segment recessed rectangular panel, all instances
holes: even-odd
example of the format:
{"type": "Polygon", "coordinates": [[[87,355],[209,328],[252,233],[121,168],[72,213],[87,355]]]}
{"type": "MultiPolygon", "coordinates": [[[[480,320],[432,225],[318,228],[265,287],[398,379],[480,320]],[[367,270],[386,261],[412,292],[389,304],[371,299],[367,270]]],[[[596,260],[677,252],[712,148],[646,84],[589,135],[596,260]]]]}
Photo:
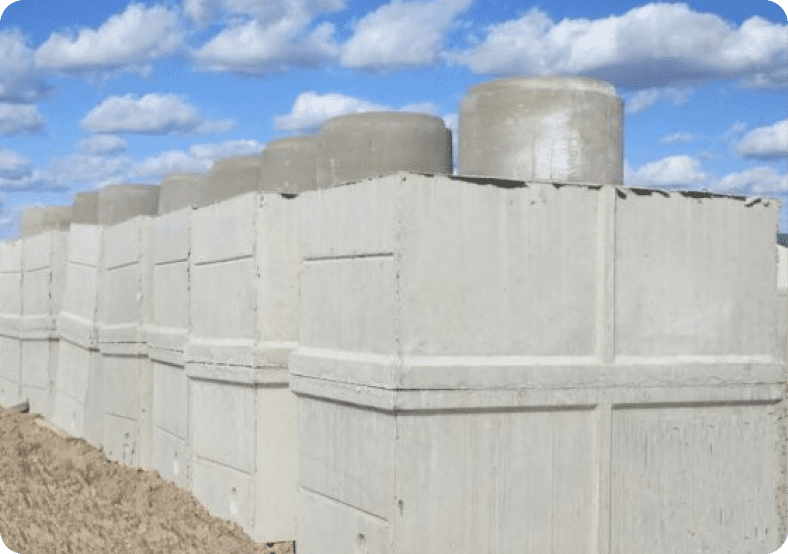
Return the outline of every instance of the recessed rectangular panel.
{"type": "Polygon", "coordinates": [[[192,266],[191,275],[190,307],[191,311],[191,336],[198,338],[219,338],[238,339],[255,337],[255,323],[257,292],[254,260],[250,257],[237,260],[192,266]]]}

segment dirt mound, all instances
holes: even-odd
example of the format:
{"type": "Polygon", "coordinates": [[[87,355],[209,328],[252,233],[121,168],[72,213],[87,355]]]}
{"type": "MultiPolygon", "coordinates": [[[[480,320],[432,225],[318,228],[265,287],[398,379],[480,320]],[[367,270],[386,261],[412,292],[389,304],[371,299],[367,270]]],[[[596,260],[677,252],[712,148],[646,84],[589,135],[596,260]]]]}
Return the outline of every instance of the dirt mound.
{"type": "Polygon", "coordinates": [[[59,434],[44,426],[39,414],[12,412],[0,407],[0,536],[9,548],[18,553],[131,554],[259,554],[263,553],[292,554],[293,543],[255,543],[238,525],[210,515],[207,509],[199,504],[191,493],[160,478],[156,472],[131,468],[107,460],[101,452],[84,441],[59,434]]]}

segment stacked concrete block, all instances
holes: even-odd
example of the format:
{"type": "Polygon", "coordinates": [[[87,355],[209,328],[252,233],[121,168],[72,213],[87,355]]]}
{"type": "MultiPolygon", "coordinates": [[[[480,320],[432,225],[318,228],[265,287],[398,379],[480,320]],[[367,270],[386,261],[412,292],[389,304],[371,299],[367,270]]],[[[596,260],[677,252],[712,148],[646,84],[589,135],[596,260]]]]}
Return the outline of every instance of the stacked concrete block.
{"type": "Polygon", "coordinates": [[[40,232],[31,237],[23,239],[22,252],[22,281],[24,285],[22,295],[22,315],[20,323],[21,358],[21,397],[29,399],[31,411],[50,417],[53,403],[54,385],[57,370],[59,341],[57,333],[56,318],[61,310],[65,286],[65,271],[69,231],[54,231],[40,232]]]}
{"type": "Polygon", "coordinates": [[[295,347],[298,334],[298,198],[278,194],[250,193],[192,211],[190,274],[190,331],[185,353],[189,390],[188,430],[192,453],[191,489],[195,496],[215,514],[237,522],[254,538],[272,541],[295,538],[296,498],[295,400],[288,388],[287,354],[295,347]]]}
{"type": "Polygon", "coordinates": [[[512,78],[484,83],[471,88],[461,104],[458,112],[459,134],[458,170],[461,175],[495,176],[511,179],[535,181],[555,181],[565,183],[591,183],[621,185],[623,181],[623,102],[616,96],[614,86],[604,82],[585,78],[539,77],[535,78],[512,78]]]}
{"type": "MultiPolygon", "coordinates": [[[[153,266],[151,287],[153,300],[150,325],[148,329],[148,355],[150,359],[153,385],[152,442],[153,467],[165,478],[185,488],[190,488],[188,428],[188,380],[186,376],[184,352],[190,328],[190,289],[189,266],[191,246],[191,207],[200,202],[200,176],[168,175],[161,185],[159,216],[152,221],[150,252],[153,266]]],[[[211,297],[199,300],[211,302],[211,297]]]]}
{"type": "Polygon", "coordinates": [[[774,551],[786,537],[784,359],[777,354],[774,236],[777,220],[777,203],[691,193],[670,193],[622,188],[403,174],[301,194],[302,222],[299,346],[290,356],[290,387],[298,397],[300,513],[297,550],[304,554],[338,554],[347,552],[465,554],[484,552],[673,552],[774,551]]]}
{"type": "Polygon", "coordinates": [[[440,118],[422,114],[402,112],[369,112],[334,117],[324,122],[318,141],[318,153],[316,163],[316,188],[325,188],[348,182],[405,171],[434,174],[452,174],[452,144],[451,133],[440,118]]]}
{"type": "Polygon", "coordinates": [[[71,222],[73,213],[71,206],[48,206],[44,207],[31,208],[24,211],[22,217],[22,237],[31,237],[37,234],[50,230],[67,230],[71,222]]]}
{"type": "MultiPolygon", "coordinates": [[[[57,372],[52,423],[74,436],[84,438],[95,446],[100,446],[103,438],[103,383],[98,345],[97,313],[99,302],[99,287],[102,281],[102,258],[103,226],[86,223],[72,223],[68,235],[68,243],[65,273],[65,287],[62,309],[57,319],[57,329],[59,340],[57,372]]],[[[98,215],[95,210],[92,214],[94,223],[98,215]]],[[[85,219],[92,219],[89,211],[85,219]]]]}
{"type": "Polygon", "coordinates": [[[6,406],[16,404],[22,401],[21,394],[21,358],[20,325],[22,313],[23,282],[22,267],[22,239],[0,243],[0,375],[2,387],[2,401],[6,406]]]}
{"type": "Polygon", "coordinates": [[[204,206],[240,195],[258,190],[260,178],[260,158],[251,156],[242,156],[216,160],[205,177],[201,189],[199,206],[204,206]]]}
{"type": "Polygon", "coordinates": [[[318,155],[318,136],[299,136],[276,140],[267,144],[260,157],[260,178],[258,190],[268,192],[276,192],[293,194],[316,188],[316,159],[318,155]]]}

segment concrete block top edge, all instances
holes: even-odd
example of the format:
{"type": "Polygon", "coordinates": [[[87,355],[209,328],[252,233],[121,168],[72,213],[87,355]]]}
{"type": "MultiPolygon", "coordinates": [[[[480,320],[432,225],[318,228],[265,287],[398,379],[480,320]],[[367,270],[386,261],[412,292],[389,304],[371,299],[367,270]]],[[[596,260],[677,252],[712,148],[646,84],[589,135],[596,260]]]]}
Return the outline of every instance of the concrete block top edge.
{"type": "Polygon", "coordinates": [[[316,144],[319,137],[316,135],[305,135],[301,136],[287,137],[269,141],[266,145],[264,149],[259,156],[264,157],[266,152],[272,150],[280,148],[287,148],[316,144]]]}
{"type": "Polygon", "coordinates": [[[473,86],[468,89],[469,94],[499,93],[501,89],[522,89],[530,90],[539,89],[584,92],[594,92],[617,97],[614,85],[601,80],[584,77],[540,76],[538,77],[512,77],[485,82],[473,86]]]}
{"type": "Polygon", "coordinates": [[[639,196],[657,194],[667,198],[678,196],[697,199],[712,198],[726,198],[745,202],[751,205],[761,203],[765,206],[769,206],[772,201],[779,202],[779,200],[769,198],[755,197],[690,190],[676,190],[650,189],[590,182],[567,182],[530,180],[526,181],[509,179],[501,177],[466,175],[456,175],[434,174],[403,171],[392,174],[373,177],[342,183],[330,188],[305,191],[299,194],[308,194],[324,192],[337,188],[384,179],[398,178],[404,182],[408,177],[413,176],[432,178],[443,178],[453,181],[459,181],[482,185],[488,185],[506,189],[521,188],[526,188],[533,185],[540,186],[552,185],[557,188],[566,187],[576,187],[596,189],[609,188],[615,189],[623,199],[629,192],[639,196]]]}
{"type": "Polygon", "coordinates": [[[445,123],[440,117],[414,112],[376,111],[372,112],[364,112],[348,114],[333,117],[326,120],[321,129],[321,131],[331,130],[337,127],[342,128],[348,126],[356,127],[366,125],[386,125],[402,123],[419,124],[428,124],[439,125],[445,128],[445,123]]]}
{"type": "Polygon", "coordinates": [[[236,156],[234,157],[222,158],[215,161],[214,162],[209,170],[208,175],[212,176],[215,172],[228,166],[236,167],[243,166],[253,166],[251,167],[259,166],[260,162],[259,156],[236,156]]]}

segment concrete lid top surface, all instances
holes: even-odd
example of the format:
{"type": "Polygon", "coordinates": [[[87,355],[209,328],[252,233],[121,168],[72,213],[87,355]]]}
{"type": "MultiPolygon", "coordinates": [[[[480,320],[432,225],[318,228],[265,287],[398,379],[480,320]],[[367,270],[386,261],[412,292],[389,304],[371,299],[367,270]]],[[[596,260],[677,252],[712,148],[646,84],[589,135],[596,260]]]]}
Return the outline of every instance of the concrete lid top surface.
{"type": "Polygon", "coordinates": [[[322,128],[322,132],[342,132],[348,128],[373,127],[402,124],[417,125],[422,125],[432,127],[439,125],[445,128],[445,122],[440,118],[435,116],[413,112],[377,111],[379,112],[367,112],[348,114],[333,117],[325,121],[322,128]]]}
{"type": "Polygon", "coordinates": [[[536,90],[540,89],[579,92],[593,92],[616,96],[615,89],[613,85],[604,81],[585,77],[541,76],[543,77],[514,77],[485,82],[473,86],[468,89],[468,95],[500,93],[502,89],[536,90]]]}
{"type": "Polygon", "coordinates": [[[260,161],[259,157],[251,156],[239,156],[235,157],[225,158],[214,161],[208,173],[209,176],[213,176],[217,172],[229,168],[242,168],[259,166],[260,161]]]}

